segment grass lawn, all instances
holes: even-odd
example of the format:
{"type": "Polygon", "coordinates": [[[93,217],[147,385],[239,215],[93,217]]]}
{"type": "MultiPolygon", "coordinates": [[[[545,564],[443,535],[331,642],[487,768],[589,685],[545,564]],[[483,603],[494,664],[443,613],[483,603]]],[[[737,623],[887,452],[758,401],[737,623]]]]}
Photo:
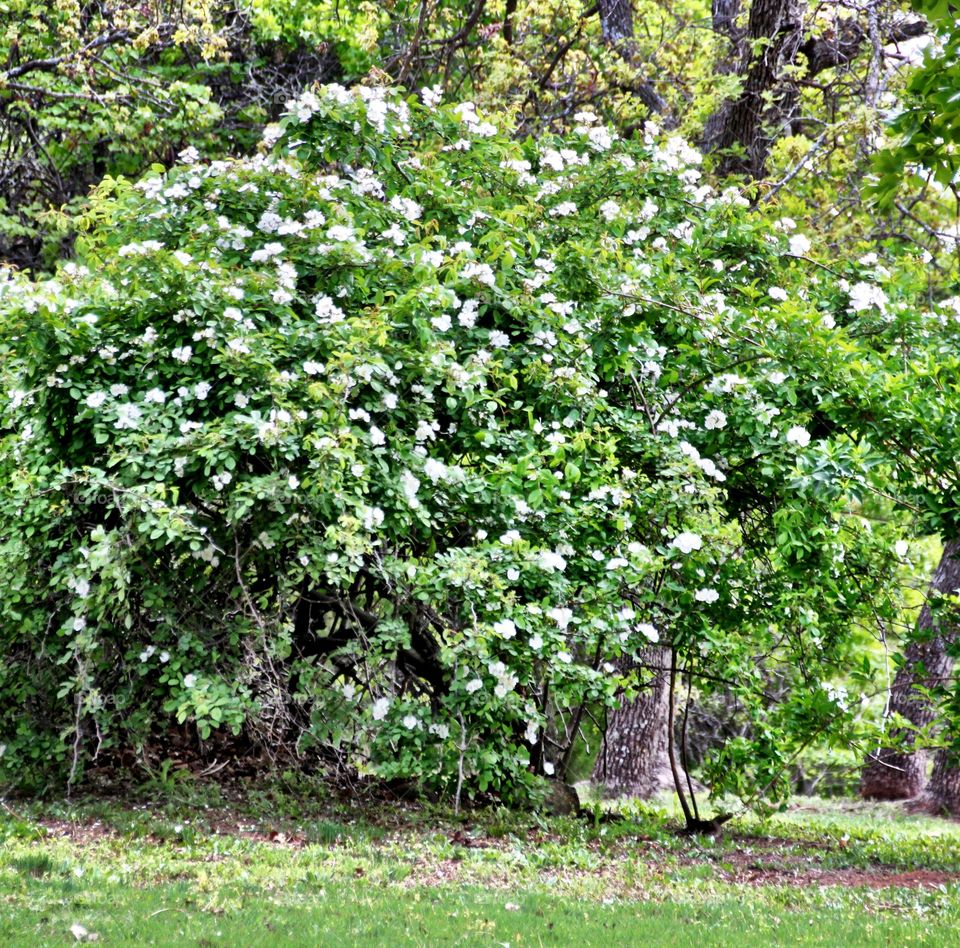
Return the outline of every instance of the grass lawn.
{"type": "Polygon", "coordinates": [[[189,798],[133,807],[100,801],[52,804],[0,803],[0,945],[27,946],[96,942],[107,945],[623,945],[732,946],[807,945],[960,945],[960,824],[906,815],[894,807],[806,800],[773,820],[741,819],[718,841],[676,837],[667,811],[633,804],[622,821],[601,824],[487,810],[460,818],[422,808],[302,802],[293,793],[252,794],[243,804],[189,798]]]}

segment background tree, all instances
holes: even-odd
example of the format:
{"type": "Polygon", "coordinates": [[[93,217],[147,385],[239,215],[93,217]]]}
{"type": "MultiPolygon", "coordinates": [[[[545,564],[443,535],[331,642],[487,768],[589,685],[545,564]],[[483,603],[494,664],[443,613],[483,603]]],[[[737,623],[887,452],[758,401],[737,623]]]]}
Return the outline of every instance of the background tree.
{"type": "Polygon", "coordinates": [[[278,116],[283,102],[313,81],[334,78],[340,69],[328,46],[281,45],[255,33],[243,7],[217,0],[170,3],[163,0],[102,6],[66,2],[51,9],[29,0],[12,0],[0,15],[0,259],[27,269],[45,269],[69,246],[73,218],[83,207],[90,188],[106,176],[140,176],[154,163],[170,165],[187,146],[215,154],[242,154],[257,142],[263,124],[278,116]]]}
{"type": "MultiPolygon", "coordinates": [[[[927,602],[921,610],[916,632],[904,650],[903,663],[898,670],[890,692],[887,714],[905,719],[915,729],[925,733],[938,718],[938,706],[928,693],[932,690],[942,689],[948,684],[953,664],[951,646],[955,640],[954,619],[948,610],[942,617],[938,608],[937,618],[927,602]]],[[[914,748],[915,731],[900,728],[888,735],[891,742],[905,744],[906,748],[882,747],[869,754],[861,777],[860,792],[866,799],[903,800],[918,797],[927,785],[927,753],[921,748],[914,748]]],[[[952,540],[945,545],[940,563],[933,577],[928,596],[933,599],[954,594],[960,587],[960,541],[952,540]]],[[[939,765],[944,770],[945,758],[939,765]]]]}

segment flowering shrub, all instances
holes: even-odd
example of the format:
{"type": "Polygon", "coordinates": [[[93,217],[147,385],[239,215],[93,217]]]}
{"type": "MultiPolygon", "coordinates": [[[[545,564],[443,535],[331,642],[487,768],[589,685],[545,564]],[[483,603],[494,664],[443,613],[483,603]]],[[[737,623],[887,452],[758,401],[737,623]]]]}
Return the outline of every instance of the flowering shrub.
{"type": "Polygon", "coordinates": [[[3,283],[6,397],[0,559],[7,586],[0,610],[0,766],[20,775],[56,762],[74,770],[100,749],[144,743],[173,720],[194,725],[203,740],[220,727],[302,755],[338,755],[363,772],[416,779],[445,791],[516,793],[566,764],[579,722],[637,684],[620,660],[660,641],[701,691],[732,689],[754,720],[753,734],[718,750],[706,772],[716,791],[773,790],[779,768],[807,739],[857,712],[828,681],[847,663],[852,623],[894,608],[886,585],[896,561],[897,523],[871,525],[857,506],[876,469],[869,449],[825,422],[858,341],[911,317],[883,270],[858,262],[842,280],[806,258],[810,243],[786,222],[751,212],[735,190],[717,194],[700,180],[697,154],[676,137],[621,141],[586,113],[572,136],[521,142],[471,106],[409,100],[380,89],[327,87],[302,95],[255,159],[201,163],[189,151],[170,173],[101,187],[79,258],[46,284],[3,283]],[[774,677],[793,683],[783,702],[769,703],[766,688],[774,677]]]}

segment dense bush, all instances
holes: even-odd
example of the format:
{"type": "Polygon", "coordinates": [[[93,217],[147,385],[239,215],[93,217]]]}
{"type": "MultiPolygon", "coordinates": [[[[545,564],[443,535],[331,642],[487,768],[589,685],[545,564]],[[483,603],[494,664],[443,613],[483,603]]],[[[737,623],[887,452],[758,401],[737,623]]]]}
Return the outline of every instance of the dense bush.
{"type": "Polygon", "coordinates": [[[0,609],[0,772],[7,781],[48,770],[75,771],[96,752],[158,740],[173,720],[194,725],[204,741],[219,727],[308,759],[337,756],[364,772],[418,779],[441,790],[520,792],[536,775],[563,768],[579,722],[635,682],[617,672],[617,660],[659,639],[702,693],[724,688],[752,720],[751,734],[714,751],[704,766],[716,791],[777,791],[785,762],[814,735],[830,735],[859,709],[829,682],[847,666],[852,629],[894,609],[891,577],[904,553],[896,519],[871,523],[861,507],[880,459],[829,421],[865,340],[881,340],[918,320],[887,271],[868,258],[839,273],[809,259],[809,241],[787,222],[750,211],[735,190],[718,194],[700,182],[696,153],[675,137],[620,141],[586,114],[570,137],[520,142],[469,105],[423,104],[380,89],[327,87],[302,95],[255,159],[202,163],[188,151],[174,170],[133,185],[107,181],[96,198],[79,258],[45,284],[3,283],[6,389],[0,565],[7,584],[0,609]]]}

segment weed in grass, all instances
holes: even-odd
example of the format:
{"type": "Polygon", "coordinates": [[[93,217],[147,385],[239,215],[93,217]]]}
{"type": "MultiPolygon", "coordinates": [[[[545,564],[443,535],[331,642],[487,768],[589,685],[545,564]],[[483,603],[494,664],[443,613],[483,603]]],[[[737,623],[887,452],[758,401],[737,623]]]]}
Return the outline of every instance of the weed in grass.
{"type": "Polygon", "coordinates": [[[352,836],[349,828],[338,822],[327,820],[320,820],[309,825],[305,832],[306,842],[322,845],[333,845],[346,838],[352,836]]]}
{"type": "Polygon", "coordinates": [[[39,878],[47,875],[53,871],[55,865],[53,860],[47,853],[33,853],[15,858],[10,861],[11,867],[21,874],[39,878]]]}

